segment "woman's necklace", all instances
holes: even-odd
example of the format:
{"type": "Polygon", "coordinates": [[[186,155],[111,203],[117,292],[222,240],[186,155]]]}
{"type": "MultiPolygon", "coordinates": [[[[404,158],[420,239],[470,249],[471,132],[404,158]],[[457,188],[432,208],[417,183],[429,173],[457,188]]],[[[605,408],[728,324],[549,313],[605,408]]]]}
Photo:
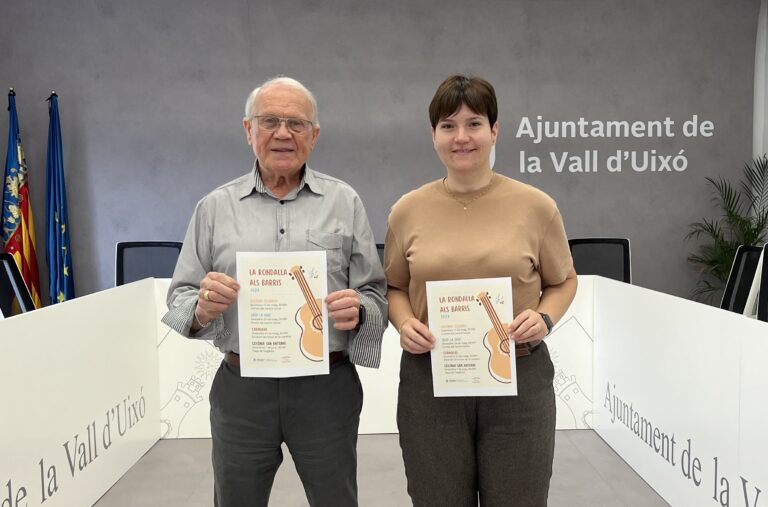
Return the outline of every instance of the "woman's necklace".
{"type": "Polygon", "coordinates": [[[463,206],[463,210],[467,211],[470,204],[487,194],[491,188],[496,176],[492,171],[491,178],[487,185],[476,191],[475,195],[468,199],[463,199],[459,197],[459,195],[450,190],[447,184],[447,176],[442,179],[443,186],[448,196],[458,202],[463,206]]]}

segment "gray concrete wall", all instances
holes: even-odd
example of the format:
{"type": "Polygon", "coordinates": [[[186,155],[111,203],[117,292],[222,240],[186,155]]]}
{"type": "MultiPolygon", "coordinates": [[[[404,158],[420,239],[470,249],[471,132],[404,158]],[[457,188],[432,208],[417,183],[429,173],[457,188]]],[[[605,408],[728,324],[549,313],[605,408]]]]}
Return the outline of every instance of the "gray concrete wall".
{"type": "MultiPolygon", "coordinates": [[[[432,149],[426,109],[436,87],[449,73],[475,73],[492,81],[499,97],[501,130],[495,169],[541,188],[558,200],[570,236],[626,236],[632,239],[635,283],[686,297],[697,276],[684,260],[695,244],[682,242],[691,221],[714,214],[704,177],[718,175],[737,179],[744,161],[751,157],[754,48],[758,0],[598,0],[362,2],[358,0],[287,0],[280,2],[169,0],[127,2],[110,0],[35,1],[5,0],[0,7],[0,90],[14,86],[30,174],[43,286],[47,285],[44,250],[45,156],[48,118],[45,100],[52,88],[59,92],[77,295],[108,288],[113,282],[115,241],[182,238],[195,203],[205,192],[249,170],[253,159],[240,128],[244,98],[263,79],[284,73],[305,82],[318,96],[322,132],[311,165],[350,182],[364,198],[377,240],[383,241],[389,207],[403,192],[445,173],[432,149]],[[677,137],[661,139],[557,139],[538,144],[515,136],[521,116],[552,119],[645,120],[673,118],[677,137]],[[557,173],[548,161],[549,152],[581,153],[596,148],[603,159],[617,150],[652,150],[666,156],[684,150],[689,164],[684,172],[638,172],[557,173]],[[715,123],[714,137],[691,139],[681,136],[679,126],[694,113],[715,123]],[[520,174],[519,151],[544,157],[541,173],[520,174]]],[[[1,114],[0,133],[7,133],[7,114],[1,114]]]]}

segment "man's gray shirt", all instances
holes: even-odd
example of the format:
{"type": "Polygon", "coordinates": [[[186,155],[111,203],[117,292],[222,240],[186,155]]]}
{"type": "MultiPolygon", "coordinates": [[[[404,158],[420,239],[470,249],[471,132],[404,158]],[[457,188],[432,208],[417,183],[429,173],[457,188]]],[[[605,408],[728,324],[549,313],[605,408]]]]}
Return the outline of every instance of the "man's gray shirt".
{"type": "Polygon", "coordinates": [[[190,330],[197,302],[200,281],[210,272],[221,272],[236,278],[236,252],[275,252],[325,250],[327,255],[329,292],[350,288],[357,291],[366,311],[365,322],[358,331],[339,331],[329,325],[329,347],[331,351],[348,351],[352,363],[369,367],[378,367],[381,354],[381,341],[387,318],[386,282],[366,213],[358,195],[349,185],[337,179],[305,167],[299,186],[281,199],[272,194],[262,182],[256,164],[251,172],[216,189],[198,202],[186,234],[167,297],[169,310],[161,320],[180,334],[193,338],[212,339],[219,350],[239,352],[237,313],[237,303],[231,306],[209,326],[190,336],[190,330]]]}

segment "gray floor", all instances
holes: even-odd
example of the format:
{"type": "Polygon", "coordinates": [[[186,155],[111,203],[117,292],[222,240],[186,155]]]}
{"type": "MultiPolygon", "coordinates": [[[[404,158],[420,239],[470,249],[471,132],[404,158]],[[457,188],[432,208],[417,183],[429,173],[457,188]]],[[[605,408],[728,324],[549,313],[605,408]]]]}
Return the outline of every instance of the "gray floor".
{"type": "MultiPolygon", "coordinates": [[[[668,505],[591,430],[557,431],[553,478],[551,482],[549,507],[611,506],[642,507],[668,505]]],[[[212,476],[210,462],[210,440],[206,439],[161,440],[116,484],[97,502],[96,507],[210,507],[212,503],[212,476]]],[[[361,507],[393,507],[410,505],[405,486],[405,479],[397,435],[362,435],[359,440],[359,491],[361,507]]],[[[277,474],[270,504],[277,507],[307,507],[304,493],[288,454],[286,450],[285,460],[277,474]]]]}

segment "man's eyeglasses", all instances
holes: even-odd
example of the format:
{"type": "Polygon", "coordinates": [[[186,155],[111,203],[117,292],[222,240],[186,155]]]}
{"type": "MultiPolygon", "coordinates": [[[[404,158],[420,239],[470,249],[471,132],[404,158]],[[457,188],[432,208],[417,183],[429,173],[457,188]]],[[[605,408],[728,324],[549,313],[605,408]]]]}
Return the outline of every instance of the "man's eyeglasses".
{"type": "Polygon", "coordinates": [[[298,134],[302,134],[311,129],[315,125],[311,121],[298,118],[287,118],[268,115],[257,115],[252,118],[257,120],[257,124],[260,129],[264,131],[273,132],[279,129],[282,122],[285,122],[287,129],[293,133],[298,134]]]}

